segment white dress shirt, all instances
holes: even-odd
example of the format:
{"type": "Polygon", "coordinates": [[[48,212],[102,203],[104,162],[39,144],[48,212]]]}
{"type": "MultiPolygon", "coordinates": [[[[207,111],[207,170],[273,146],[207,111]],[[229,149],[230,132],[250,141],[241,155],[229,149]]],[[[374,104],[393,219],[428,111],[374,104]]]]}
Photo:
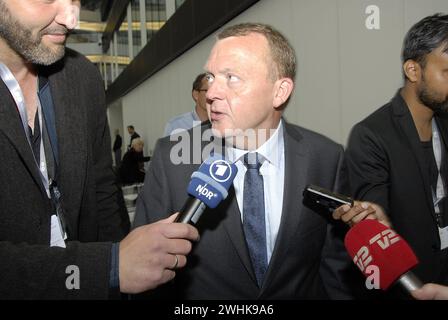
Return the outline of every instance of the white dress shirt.
{"type": "MultiPolygon", "coordinates": [[[[260,173],[263,175],[264,189],[265,213],[267,250],[267,257],[269,262],[274,248],[281,220],[283,201],[285,164],[284,149],[283,125],[281,120],[279,125],[271,137],[261,146],[255,151],[265,159],[260,169],[260,173]]],[[[233,162],[237,166],[238,171],[233,183],[239,208],[241,213],[241,219],[244,219],[243,205],[244,177],[247,170],[243,162],[243,156],[250,151],[230,147],[226,147],[226,153],[229,161],[233,162]]]]}

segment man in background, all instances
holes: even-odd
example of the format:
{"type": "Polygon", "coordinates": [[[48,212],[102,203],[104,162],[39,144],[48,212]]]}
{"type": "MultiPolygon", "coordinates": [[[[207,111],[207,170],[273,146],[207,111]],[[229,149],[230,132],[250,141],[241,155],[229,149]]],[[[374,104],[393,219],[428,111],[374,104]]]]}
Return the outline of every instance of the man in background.
{"type": "Polygon", "coordinates": [[[118,129],[115,129],[115,139],[113,145],[113,150],[115,162],[115,166],[118,167],[121,165],[122,140],[122,138],[120,134],[118,129]]]}
{"type": "Polygon", "coordinates": [[[127,149],[128,150],[130,149],[132,145],[132,141],[135,139],[140,137],[140,135],[136,132],[134,127],[133,125],[129,125],[127,128],[128,132],[130,136],[130,141],[128,146],[127,149]]]}
{"type": "Polygon", "coordinates": [[[208,83],[205,73],[200,73],[195,79],[193,83],[192,90],[192,97],[195,102],[195,107],[192,111],[180,115],[175,117],[168,121],[165,129],[164,136],[168,136],[173,133],[173,131],[187,130],[200,123],[208,120],[206,105],[206,95],[208,88],[208,83]]]}
{"type": "Polygon", "coordinates": [[[402,52],[402,67],[404,78],[404,86],[398,90],[392,100],[359,123],[353,128],[349,138],[346,155],[351,193],[355,198],[372,202],[381,206],[388,217],[392,226],[412,247],[420,262],[413,271],[424,283],[433,282],[448,285],[448,207],[447,194],[448,160],[447,156],[448,132],[448,15],[436,14],[426,17],[412,26],[405,37],[402,52]]]}

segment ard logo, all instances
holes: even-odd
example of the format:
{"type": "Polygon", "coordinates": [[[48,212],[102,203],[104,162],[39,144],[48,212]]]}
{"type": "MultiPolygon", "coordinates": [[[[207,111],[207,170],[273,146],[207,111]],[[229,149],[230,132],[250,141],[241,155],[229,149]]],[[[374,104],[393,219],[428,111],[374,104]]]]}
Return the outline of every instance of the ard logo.
{"type": "Polygon", "coordinates": [[[223,160],[215,160],[211,165],[209,171],[211,177],[215,180],[221,183],[223,183],[230,179],[232,175],[232,169],[230,165],[227,161],[223,160]]]}

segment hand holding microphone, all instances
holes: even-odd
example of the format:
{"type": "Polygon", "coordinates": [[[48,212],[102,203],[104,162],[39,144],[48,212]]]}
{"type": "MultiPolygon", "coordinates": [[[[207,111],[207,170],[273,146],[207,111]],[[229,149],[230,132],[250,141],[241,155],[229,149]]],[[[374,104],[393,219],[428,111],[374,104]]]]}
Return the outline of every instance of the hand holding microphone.
{"type": "Polygon", "coordinates": [[[362,202],[354,200],[352,198],[315,185],[307,185],[303,191],[303,204],[307,207],[329,220],[330,215],[333,219],[342,221],[350,226],[352,226],[365,219],[376,219],[387,226],[391,227],[391,223],[381,206],[370,202],[362,202]]]}
{"type": "Polygon", "coordinates": [[[410,270],[418,264],[418,260],[411,248],[404,239],[391,229],[375,220],[366,219],[360,222],[351,228],[346,235],[345,240],[345,246],[353,261],[364,274],[366,277],[370,277],[373,272],[378,272],[379,286],[381,289],[386,290],[395,283],[399,283],[407,292],[418,289],[422,287],[422,283],[410,270]]]}
{"type": "Polygon", "coordinates": [[[411,292],[412,296],[416,299],[421,300],[448,300],[448,287],[432,283],[427,283],[429,284],[426,284],[421,288],[417,290],[411,292]]]}
{"type": "Polygon", "coordinates": [[[339,207],[332,213],[332,217],[337,220],[341,220],[350,226],[350,227],[356,224],[365,219],[372,219],[376,220],[389,227],[393,226],[392,225],[388,217],[385,213],[381,206],[374,203],[363,201],[355,201],[351,207],[347,205],[343,205],[339,207]]]}
{"type": "Polygon", "coordinates": [[[202,163],[198,170],[193,173],[188,188],[189,198],[177,216],[173,215],[166,219],[136,228],[119,244],[119,272],[120,290],[124,293],[137,293],[154,288],[174,278],[176,270],[185,266],[187,262],[187,256],[192,248],[191,242],[198,240],[199,236],[198,230],[194,226],[204,211],[206,207],[213,208],[217,207],[220,202],[227,197],[229,189],[236,175],[237,169],[235,165],[228,162],[221,155],[213,155],[202,163]]]}

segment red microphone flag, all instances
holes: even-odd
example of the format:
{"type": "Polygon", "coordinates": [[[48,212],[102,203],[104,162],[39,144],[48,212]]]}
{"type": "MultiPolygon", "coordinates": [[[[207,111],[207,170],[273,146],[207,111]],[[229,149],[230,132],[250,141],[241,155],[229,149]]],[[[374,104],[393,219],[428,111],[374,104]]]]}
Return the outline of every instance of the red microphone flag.
{"type": "Polygon", "coordinates": [[[401,276],[418,264],[418,260],[408,243],[394,231],[376,220],[366,219],[353,226],[345,236],[345,246],[353,261],[364,274],[367,278],[370,274],[370,266],[374,266],[378,267],[380,278],[380,288],[386,290],[401,276]]]}

